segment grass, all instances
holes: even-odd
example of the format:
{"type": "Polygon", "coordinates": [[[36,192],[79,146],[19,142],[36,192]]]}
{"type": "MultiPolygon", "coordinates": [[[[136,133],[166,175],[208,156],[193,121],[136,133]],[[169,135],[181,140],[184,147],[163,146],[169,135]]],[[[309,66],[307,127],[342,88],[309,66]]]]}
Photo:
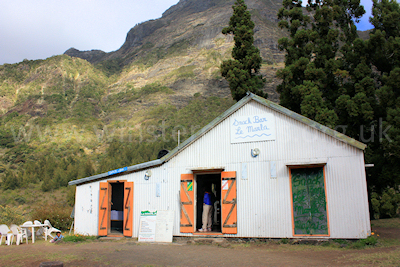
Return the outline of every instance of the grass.
{"type": "Polygon", "coordinates": [[[384,238],[380,238],[379,241],[379,246],[383,247],[387,247],[400,246],[400,240],[398,239],[393,238],[389,239],[384,238]]]}
{"type": "Polygon", "coordinates": [[[63,240],[65,242],[71,242],[76,243],[78,242],[91,241],[95,240],[99,237],[95,236],[88,236],[76,234],[77,235],[69,235],[64,237],[63,240]]]}
{"type": "Polygon", "coordinates": [[[345,262],[357,264],[357,266],[398,266],[400,261],[400,248],[395,248],[395,249],[391,251],[377,252],[358,254],[352,254],[341,257],[347,261],[345,262]]]}
{"type": "Polygon", "coordinates": [[[81,259],[81,258],[76,255],[64,253],[53,253],[51,254],[47,254],[46,257],[47,260],[52,261],[70,262],[71,261],[81,259]]]}
{"type": "Polygon", "coordinates": [[[373,228],[377,227],[378,228],[393,228],[400,229],[400,218],[389,218],[391,219],[387,219],[373,220],[371,222],[371,227],[373,228]]]}
{"type": "MultiPolygon", "coordinates": [[[[320,245],[298,244],[293,244],[292,239],[253,240],[238,242],[233,241],[226,246],[209,242],[194,243],[198,245],[216,245],[221,248],[241,250],[254,249],[261,250],[269,253],[274,252],[301,253],[303,252],[312,255],[319,253],[324,253],[331,261],[334,260],[339,264],[344,263],[351,266],[397,266],[400,261],[400,241],[385,243],[387,239],[372,236],[368,238],[356,241],[341,239],[335,239],[327,241],[323,243],[319,242],[320,245]],[[363,244],[362,248],[355,244],[363,244]],[[344,243],[347,247],[341,247],[344,243]],[[374,240],[379,242],[375,244],[374,240]]],[[[73,235],[65,235],[64,241],[56,245],[57,246],[62,246],[63,253],[52,253],[48,254],[44,253],[45,248],[32,250],[32,253],[22,255],[22,257],[15,257],[19,247],[15,246],[7,248],[12,250],[11,254],[1,256],[0,265],[5,265],[11,262],[13,266],[22,266],[18,260],[21,260],[25,262],[39,259],[58,260],[65,262],[70,262],[90,259],[95,262],[102,262],[103,265],[113,265],[102,256],[90,251],[79,257],[69,251],[67,247],[85,246],[85,248],[90,247],[90,243],[98,238],[93,236],[73,235]]],[[[110,246],[109,253],[126,253],[129,249],[128,247],[110,246]]],[[[39,238],[34,246],[54,246],[54,245],[39,238]]],[[[128,242],[133,245],[147,246],[151,245],[146,243],[128,242]]],[[[378,222],[385,225],[386,222],[378,222]]],[[[122,243],[127,243],[123,240],[122,243]]],[[[201,246],[198,249],[202,250],[201,246]]]]}
{"type": "Polygon", "coordinates": [[[195,76],[194,72],[193,72],[196,67],[197,66],[191,65],[189,66],[183,66],[169,73],[168,76],[172,76],[176,75],[177,78],[186,79],[190,78],[194,78],[195,76]]]}

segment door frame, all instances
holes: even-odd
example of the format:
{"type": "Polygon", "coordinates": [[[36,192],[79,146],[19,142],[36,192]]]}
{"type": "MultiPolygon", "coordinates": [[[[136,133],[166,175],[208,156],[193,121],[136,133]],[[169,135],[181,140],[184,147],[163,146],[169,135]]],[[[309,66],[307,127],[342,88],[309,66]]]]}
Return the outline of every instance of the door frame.
{"type": "MultiPolygon", "coordinates": [[[[196,200],[194,204],[194,220],[195,232],[198,230],[195,230],[200,228],[198,227],[197,226],[197,199],[198,195],[197,194],[198,190],[197,181],[199,175],[209,175],[218,174],[220,175],[219,182],[221,181],[221,174],[223,171],[224,170],[218,171],[213,170],[209,171],[205,170],[206,171],[198,171],[193,173],[194,175],[194,188],[195,192],[194,199],[196,200]]],[[[221,231],[222,233],[222,229],[221,227],[221,231]]],[[[221,195],[221,192],[220,193],[221,195]]],[[[201,204],[202,206],[202,203],[201,204]]]]}
{"type": "Polygon", "coordinates": [[[330,225],[328,205],[328,198],[326,184],[326,169],[325,171],[326,164],[307,164],[305,165],[288,165],[289,171],[290,192],[291,206],[292,228],[292,233],[293,237],[300,237],[304,236],[315,237],[330,237],[330,225]],[[328,230],[328,234],[318,234],[314,235],[300,234],[295,234],[294,213],[293,206],[293,202],[292,181],[292,169],[298,169],[303,168],[301,169],[310,168],[321,168],[321,166],[323,170],[324,184],[324,189],[326,205],[327,225],[328,230]]]}
{"type": "MultiPolygon", "coordinates": [[[[107,215],[106,213],[107,219],[106,217],[107,223],[107,235],[105,236],[110,236],[111,226],[111,208],[112,192],[111,188],[112,184],[121,183],[123,184],[123,191],[124,195],[122,197],[122,202],[124,202],[125,192],[125,184],[129,181],[125,180],[106,180],[108,181],[100,182],[99,186],[100,185],[101,187],[101,183],[107,183],[107,191],[108,189],[107,198],[107,215]]],[[[99,194],[99,209],[101,209],[100,204],[101,206],[101,201],[100,196],[99,194]]],[[[100,226],[99,224],[101,223],[99,218],[98,224],[98,228],[100,226]]],[[[125,206],[125,205],[124,205],[123,210],[124,212],[125,206]]],[[[99,216],[100,218],[100,214],[99,212],[99,216]]],[[[131,215],[133,214],[132,212],[131,215]]]]}

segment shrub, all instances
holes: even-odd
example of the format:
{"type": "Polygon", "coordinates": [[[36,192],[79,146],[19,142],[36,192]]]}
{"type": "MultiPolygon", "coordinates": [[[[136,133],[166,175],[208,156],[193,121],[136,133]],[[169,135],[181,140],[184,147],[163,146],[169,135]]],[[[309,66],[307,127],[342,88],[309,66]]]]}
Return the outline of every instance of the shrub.
{"type": "Polygon", "coordinates": [[[354,242],[351,246],[351,248],[359,249],[363,248],[367,246],[374,246],[376,245],[378,241],[377,237],[371,235],[365,239],[361,239],[356,242],[354,242]]]}
{"type": "Polygon", "coordinates": [[[280,240],[280,243],[284,244],[288,244],[289,243],[289,239],[285,238],[284,238],[280,240]]]}
{"type": "Polygon", "coordinates": [[[376,245],[378,241],[377,237],[374,236],[370,236],[365,239],[360,240],[366,245],[369,246],[374,246],[376,245]]]}
{"type": "Polygon", "coordinates": [[[383,191],[381,195],[375,192],[372,194],[371,199],[372,208],[374,212],[374,215],[373,215],[375,219],[386,218],[392,218],[398,216],[400,207],[400,193],[393,188],[387,188],[387,189],[383,191]]]}
{"type": "Polygon", "coordinates": [[[16,207],[4,206],[0,205],[0,224],[4,224],[8,225],[15,224],[19,225],[23,223],[26,219],[25,217],[25,213],[26,213],[21,206],[16,207]]]}
{"type": "Polygon", "coordinates": [[[26,198],[23,196],[18,196],[14,199],[18,204],[22,205],[20,204],[25,204],[26,202],[26,198]]]}
{"type": "Polygon", "coordinates": [[[7,190],[9,189],[13,190],[19,187],[21,183],[20,179],[19,178],[13,171],[9,170],[8,169],[5,173],[5,177],[4,177],[2,182],[1,183],[1,187],[3,190],[7,190]]]}
{"type": "Polygon", "coordinates": [[[47,219],[49,220],[53,227],[62,230],[68,230],[70,227],[73,220],[70,216],[72,208],[67,205],[65,205],[58,203],[54,203],[50,204],[39,204],[35,207],[34,207],[32,212],[32,216],[31,216],[33,220],[39,220],[42,222],[47,219]]]}
{"type": "Polygon", "coordinates": [[[75,203],[75,200],[76,186],[75,185],[67,187],[67,195],[66,199],[67,203],[69,206],[73,207],[75,203]]]}

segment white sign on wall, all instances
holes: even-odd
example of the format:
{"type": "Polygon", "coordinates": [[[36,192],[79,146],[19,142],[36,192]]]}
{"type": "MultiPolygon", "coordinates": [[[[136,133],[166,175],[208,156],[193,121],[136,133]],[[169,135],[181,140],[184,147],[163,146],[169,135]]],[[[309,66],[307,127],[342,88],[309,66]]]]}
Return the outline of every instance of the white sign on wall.
{"type": "Polygon", "coordinates": [[[170,210],[158,210],[157,213],[156,226],[156,230],[155,241],[158,242],[172,242],[173,240],[173,233],[174,215],[174,211],[170,210]]]}
{"type": "Polygon", "coordinates": [[[141,211],[139,230],[138,241],[141,242],[172,242],[173,238],[174,211],[170,210],[159,210],[155,211],[141,211]]]}
{"type": "Polygon", "coordinates": [[[257,141],[276,140],[276,134],[275,119],[274,114],[270,113],[262,114],[247,116],[239,116],[230,118],[231,136],[231,143],[251,142],[257,141]]]}
{"type": "Polygon", "coordinates": [[[141,214],[140,219],[139,232],[138,241],[141,242],[154,242],[155,240],[156,225],[157,211],[142,211],[141,214]]]}

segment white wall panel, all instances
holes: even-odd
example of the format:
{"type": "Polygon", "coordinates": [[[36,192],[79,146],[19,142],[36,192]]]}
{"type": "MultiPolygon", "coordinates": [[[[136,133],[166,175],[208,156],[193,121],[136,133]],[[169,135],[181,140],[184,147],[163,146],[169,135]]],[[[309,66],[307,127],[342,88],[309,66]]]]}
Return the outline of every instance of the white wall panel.
{"type": "Polygon", "coordinates": [[[76,187],[75,210],[74,225],[75,233],[86,235],[98,235],[98,224],[99,186],[99,182],[93,182],[93,183],[81,185],[76,187]]]}
{"type": "MultiPolygon", "coordinates": [[[[355,238],[366,237],[370,232],[363,152],[285,115],[272,110],[252,100],[230,116],[254,115],[267,112],[275,114],[276,126],[276,140],[257,142],[230,144],[230,124],[229,117],[180,152],[168,162],[158,167],[152,168],[152,175],[148,181],[144,181],[145,170],[119,176],[112,179],[134,181],[134,238],[138,235],[140,211],[149,209],[168,210],[175,210],[174,235],[192,235],[179,233],[180,212],[179,207],[180,174],[192,173],[191,169],[223,167],[227,171],[237,171],[237,192],[238,234],[228,236],[247,237],[262,237],[281,238],[292,237],[292,212],[288,163],[299,162],[305,163],[326,162],[325,170],[330,232],[332,238],[355,238]],[[277,178],[270,178],[270,161],[276,162],[277,178]],[[247,163],[247,180],[241,179],[241,163],[247,163]],[[250,153],[253,148],[260,148],[260,155],[254,159],[250,153]],[[160,197],[156,196],[156,183],[160,183],[160,197]]],[[[77,186],[76,230],[81,233],[97,234],[98,214],[98,181],[93,183],[77,186]],[[88,212],[89,208],[89,192],[91,192],[92,213],[88,212]]]]}

